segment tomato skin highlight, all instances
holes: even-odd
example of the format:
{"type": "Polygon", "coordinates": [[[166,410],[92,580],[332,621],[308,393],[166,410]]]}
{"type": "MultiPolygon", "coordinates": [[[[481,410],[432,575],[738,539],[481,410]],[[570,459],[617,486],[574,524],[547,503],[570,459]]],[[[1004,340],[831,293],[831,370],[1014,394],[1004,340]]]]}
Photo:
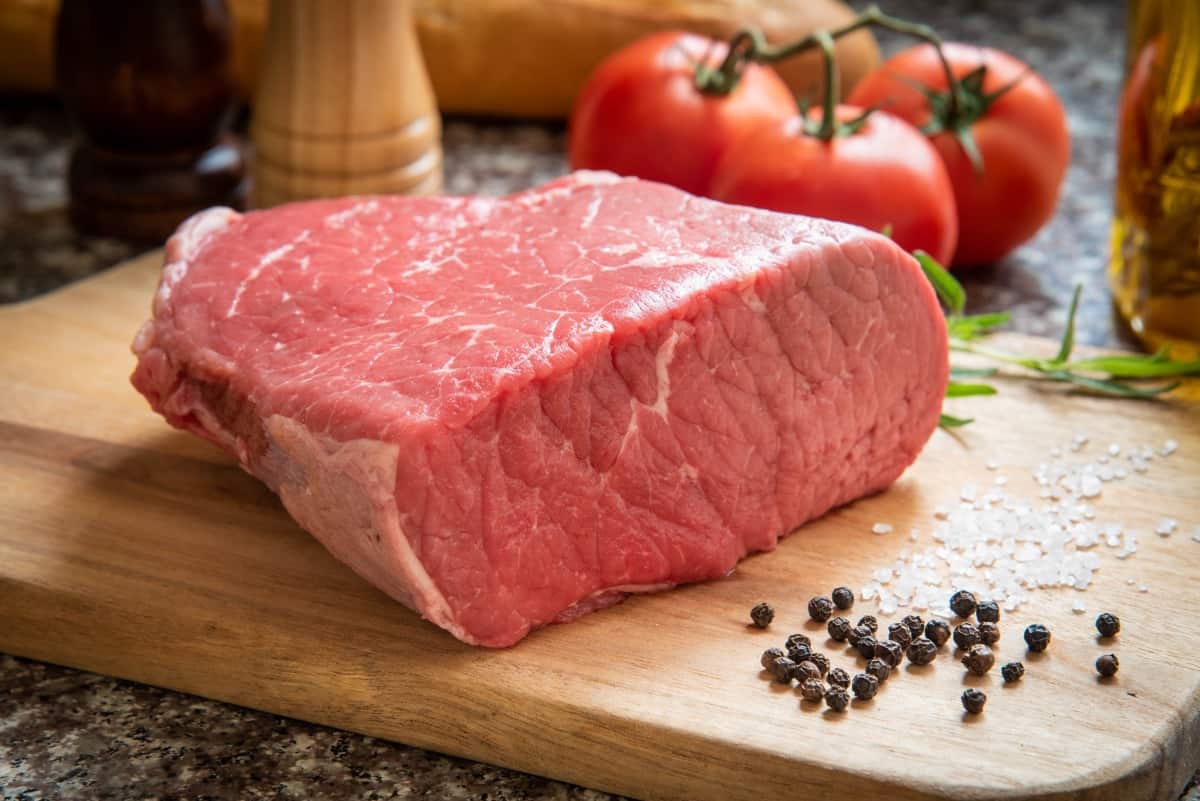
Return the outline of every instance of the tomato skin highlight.
{"type": "MultiPolygon", "coordinates": [[[[727,202],[853,223],[878,232],[890,227],[892,238],[907,251],[922,249],[946,264],[954,252],[958,231],[952,188],[938,153],[919,131],[885,112],[875,111],[857,133],[825,141],[804,132],[800,116],[763,127],[740,140],[726,152],[713,178],[712,197],[727,202]]],[[[844,122],[859,116],[861,109],[839,105],[837,115],[844,122]]],[[[810,110],[810,118],[820,115],[820,110],[810,110]]]]}
{"type": "Polygon", "coordinates": [[[705,94],[695,87],[695,63],[703,59],[714,67],[726,54],[725,44],[684,32],[664,32],[646,37],[612,55],[596,69],[578,96],[568,124],[568,156],[571,169],[600,169],[670,184],[697,195],[707,194],[715,166],[729,145],[756,127],[797,114],[797,105],[786,84],[770,67],[748,63],[737,86],[727,96],[705,94]]]}
{"type": "MultiPolygon", "coordinates": [[[[994,49],[949,43],[943,48],[955,76],[959,78],[986,64],[983,93],[990,94],[1010,85],[969,128],[982,157],[984,172],[980,177],[955,136],[944,131],[931,138],[943,160],[954,190],[959,222],[959,240],[952,264],[959,267],[994,263],[1034,236],[1053,215],[1070,159],[1071,145],[1064,108],[1050,85],[1016,58],[994,49]]],[[[936,90],[945,90],[948,82],[933,47],[922,45],[899,52],[857,84],[848,101],[859,105],[879,105],[916,126],[924,126],[931,118],[930,102],[908,81],[915,81],[936,90]]]]}

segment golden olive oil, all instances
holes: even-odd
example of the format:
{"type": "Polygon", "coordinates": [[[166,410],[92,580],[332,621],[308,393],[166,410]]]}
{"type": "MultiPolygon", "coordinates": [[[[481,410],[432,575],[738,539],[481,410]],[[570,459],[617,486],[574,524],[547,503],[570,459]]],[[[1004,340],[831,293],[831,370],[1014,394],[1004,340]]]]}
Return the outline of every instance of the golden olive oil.
{"type": "Polygon", "coordinates": [[[1130,0],[1126,79],[1118,114],[1118,162],[1110,280],[1116,303],[1134,331],[1151,349],[1167,345],[1175,358],[1200,358],[1200,0],[1130,0]]]}

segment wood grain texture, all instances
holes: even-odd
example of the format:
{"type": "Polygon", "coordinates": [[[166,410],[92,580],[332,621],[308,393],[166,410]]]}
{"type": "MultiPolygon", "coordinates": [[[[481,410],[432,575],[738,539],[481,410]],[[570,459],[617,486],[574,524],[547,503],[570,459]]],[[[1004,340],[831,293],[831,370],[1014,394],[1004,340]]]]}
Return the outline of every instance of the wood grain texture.
{"type": "Polygon", "coordinates": [[[272,3],[251,131],[256,148],[255,205],[262,207],[308,198],[377,193],[432,193],[441,189],[440,119],[414,28],[411,0],[347,0],[335,4],[318,0],[294,0],[272,3]]]}
{"type": "MultiPolygon", "coordinates": [[[[0,311],[0,650],[155,684],[647,799],[1027,799],[1172,800],[1200,761],[1200,627],[1195,579],[1200,569],[1200,544],[1189,539],[1200,518],[1200,417],[1193,406],[1097,400],[1005,383],[1001,396],[957,402],[953,409],[981,420],[954,438],[939,431],[919,461],[890,491],[830,514],[785,541],[774,554],[750,557],[729,578],[635,599],[572,624],[542,630],[509,651],[487,651],[462,645],[365,584],[290,521],[270,492],[211,446],[167,427],[128,386],[129,341],[148,308],[159,257],[153,254],[33,303],[0,311]],[[1029,470],[1076,430],[1091,431],[1093,444],[1180,441],[1180,452],[1103,491],[1098,517],[1122,521],[1142,532],[1139,554],[1122,562],[1105,553],[1097,581],[1089,592],[1047,591],[1004,620],[999,659],[1025,658],[1029,673],[1021,684],[1001,688],[999,675],[968,679],[947,651],[930,668],[903,667],[871,703],[856,702],[844,716],[812,709],[758,672],[758,654],[794,630],[826,637],[804,614],[806,599],[841,582],[857,587],[907,545],[911,524],[928,531],[933,507],[951,498],[963,480],[991,483],[985,460],[996,459],[1013,493],[1032,494],[1029,470]],[[1019,632],[1034,620],[1051,626],[1055,640],[1046,655],[1026,657],[1019,632]],[[1091,620],[1105,608],[1121,615],[1124,630],[1116,644],[1097,644],[1091,620]],[[984,687],[992,697],[983,716],[965,720],[957,698],[965,685],[984,687]],[[763,598],[777,605],[776,623],[765,633],[746,627],[746,610],[763,598]],[[1108,649],[1119,653],[1122,670],[1112,682],[1096,681],[1091,662],[1108,649]],[[1182,530],[1166,540],[1150,533],[1164,514],[1180,518],[1182,530]],[[895,524],[897,534],[875,537],[868,529],[880,519],[895,524]],[[1088,604],[1086,616],[1070,613],[1076,597],[1088,604]],[[1128,576],[1151,588],[1141,595],[1128,576]]],[[[834,663],[853,669],[855,662],[839,648],[830,650],[834,663]]],[[[860,601],[855,614],[875,611],[860,601]]]]}

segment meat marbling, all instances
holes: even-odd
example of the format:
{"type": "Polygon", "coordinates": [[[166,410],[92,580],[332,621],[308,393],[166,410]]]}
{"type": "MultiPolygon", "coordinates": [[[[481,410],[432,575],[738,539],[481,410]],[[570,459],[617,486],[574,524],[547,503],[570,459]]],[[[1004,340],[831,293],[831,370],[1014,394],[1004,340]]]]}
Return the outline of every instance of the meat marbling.
{"type": "Polygon", "coordinates": [[[307,202],[246,214],[215,208],[191,217],[170,240],[151,318],[136,335],[134,384],[169,422],[216,442],[275,490],[296,520],[364,578],[466,643],[510,646],[533,629],[610,604],[627,594],[722,576],[749,552],[771,550],[782,535],[832,508],[886,487],[911,463],[936,426],[948,370],[945,328],[934,295],[913,259],[884,237],[850,226],[712,202],[668,187],[602,173],[579,173],[511,197],[371,197],[307,202]]]}

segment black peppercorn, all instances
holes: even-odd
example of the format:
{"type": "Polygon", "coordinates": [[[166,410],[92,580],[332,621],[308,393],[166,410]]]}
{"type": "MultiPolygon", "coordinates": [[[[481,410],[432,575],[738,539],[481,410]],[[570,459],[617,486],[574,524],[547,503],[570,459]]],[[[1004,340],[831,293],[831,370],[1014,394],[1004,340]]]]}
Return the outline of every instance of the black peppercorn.
{"type": "Polygon", "coordinates": [[[773,647],[764,651],[759,662],[765,670],[771,670],[775,660],[786,655],[782,649],[773,647]]]}
{"type": "Polygon", "coordinates": [[[906,649],[911,642],[913,636],[908,626],[901,622],[891,624],[888,628],[888,635],[889,639],[896,642],[906,649]]]}
{"type": "Polygon", "coordinates": [[[785,656],[777,659],[772,663],[771,670],[776,680],[781,683],[789,683],[793,676],[796,668],[796,662],[785,656]]]}
{"type": "Polygon", "coordinates": [[[809,655],[808,661],[816,666],[820,672],[823,677],[828,672],[830,665],[828,658],[824,654],[815,652],[809,655]]]}
{"type": "Polygon", "coordinates": [[[881,684],[889,678],[891,670],[891,666],[879,658],[873,658],[866,664],[865,672],[874,676],[881,684]]]}
{"type": "Polygon", "coordinates": [[[764,602],[756,605],[751,610],[750,615],[753,625],[761,629],[768,628],[774,617],[774,610],[772,606],[764,602]]]}
{"type": "Polygon", "coordinates": [[[828,684],[844,687],[848,687],[851,679],[847,671],[839,667],[831,669],[828,673],[827,678],[828,684]]]}
{"type": "Polygon", "coordinates": [[[1102,637],[1109,638],[1116,636],[1120,631],[1120,621],[1118,617],[1110,613],[1102,613],[1097,618],[1095,624],[1098,631],[1102,637]]]}
{"type": "Polygon", "coordinates": [[[987,600],[978,603],[975,612],[978,623],[992,622],[997,623],[1000,617],[1000,607],[995,601],[987,600]]]}
{"type": "Polygon", "coordinates": [[[809,659],[812,653],[810,646],[798,642],[789,646],[786,655],[795,662],[799,663],[809,659]]]}
{"type": "Polygon", "coordinates": [[[981,643],[972,646],[962,658],[962,663],[971,674],[983,676],[994,666],[995,660],[993,652],[987,645],[981,643]]]}
{"type": "Polygon", "coordinates": [[[818,679],[806,679],[799,685],[801,694],[804,700],[811,702],[818,702],[822,700],[825,694],[826,689],[824,684],[818,679]]]}
{"type": "Polygon", "coordinates": [[[978,714],[982,712],[987,700],[986,694],[979,690],[971,688],[964,691],[961,696],[962,705],[967,712],[971,714],[978,714]]]}
{"type": "Polygon", "coordinates": [[[1095,667],[1100,676],[1105,677],[1110,677],[1116,674],[1119,669],[1119,661],[1117,655],[1109,653],[1101,656],[1096,660],[1095,667]]]}
{"type": "Polygon", "coordinates": [[[873,635],[867,635],[859,638],[855,646],[864,659],[873,658],[876,654],[877,641],[873,635]]]}
{"type": "Polygon", "coordinates": [[[847,587],[841,586],[834,589],[831,594],[832,600],[836,607],[841,610],[847,610],[853,607],[855,599],[853,592],[847,587]]]}
{"type": "Polygon", "coordinates": [[[907,656],[910,662],[916,665],[927,665],[931,663],[936,656],[938,650],[936,644],[931,640],[925,637],[918,637],[912,641],[907,650],[907,656]]]}
{"type": "Polygon", "coordinates": [[[797,664],[793,672],[796,679],[801,682],[808,679],[819,679],[822,675],[820,669],[810,659],[797,664]]]}
{"type": "Polygon", "coordinates": [[[827,625],[827,630],[830,638],[838,642],[845,642],[850,633],[852,628],[850,621],[844,617],[838,616],[830,619],[827,625]]]}
{"type": "Polygon", "coordinates": [[[951,635],[950,627],[946,621],[939,619],[931,619],[925,626],[924,636],[932,641],[940,648],[948,641],[951,635]]]}
{"type": "Polygon", "coordinates": [[[965,650],[980,642],[980,636],[978,628],[975,624],[966,622],[955,627],[953,635],[953,639],[958,647],[965,650]]]}
{"type": "Polygon", "coordinates": [[[1023,664],[1019,661],[1005,664],[1001,669],[1001,674],[1005,683],[1011,683],[1019,681],[1023,677],[1025,670],[1023,664]]]}
{"type": "Polygon", "coordinates": [[[895,667],[899,665],[903,658],[904,652],[904,647],[894,640],[884,640],[876,643],[874,656],[882,660],[891,667],[895,667]]]}
{"type": "Polygon", "coordinates": [[[790,648],[797,644],[802,644],[806,646],[811,646],[811,639],[808,635],[801,633],[793,633],[788,636],[785,642],[785,648],[790,648]]]}
{"type": "Polygon", "coordinates": [[[921,616],[915,614],[911,614],[904,617],[901,621],[909,630],[913,638],[918,637],[923,633],[925,625],[921,616]]]}
{"type": "Polygon", "coordinates": [[[975,612],[976,606],[976,598],[970,591],[964,590],[959,590],[952,595],[949,602],[950,609],[959,617],[963,618],[968,617],[975,612]]]}
{"type": "Polygon", "coordinates": [[[989,622],[979,623],[978,630],[981,643],[989,646],[994,644],[1000,640],[1000,629],[996,623],[989,622]]]}
{"type": "Polygon", "coordinates": [[[1025,629],[1024,634],[1024,638],[1030,651],[1035,652],[1041,652],[1045,651],[1051,640],[1051,632],[1047,627],[1041,624],[1032,624],[1025,629]]]}
{"type": "Polygon", "coordinates": [[[825,697],[825,701],[828,707],[837,712],[841,712],[845,710],[849,704],[850,697],[847,691],[844,687],[833,685],[826,690],[825,697]]]}
{"type": "Polygon", "coordinates": [[[868,614],[861,617],[856,625],[862,627],[868,628],[873,635],[878,631],[878,622],[876,617],[868,614]]]}
{"type": "Polygon", "coordinates": [[[847,641],[852,645],[857,647],[859,641],[865,637],[872,637],[874,633],[871,629],[865,626],[854,626],[850,631],[847,637],[847,641]]]}
{"type": "Polygon", "coordinates": [[[854,676],[851,684],[851,688],[856,698],[863,700],[868,700],[874,697],[878,691],[879,681],[875,676],[868,673],[860,673],[854,676]]]}
{"type": "Polygon", "coordinates": [[[811,599],[808,604],[808,614],[812,620],[822,623],[828,621],[832,614],[834,608],[833,603],[829,598],[822,596],[818,596],[811,599]]]}

